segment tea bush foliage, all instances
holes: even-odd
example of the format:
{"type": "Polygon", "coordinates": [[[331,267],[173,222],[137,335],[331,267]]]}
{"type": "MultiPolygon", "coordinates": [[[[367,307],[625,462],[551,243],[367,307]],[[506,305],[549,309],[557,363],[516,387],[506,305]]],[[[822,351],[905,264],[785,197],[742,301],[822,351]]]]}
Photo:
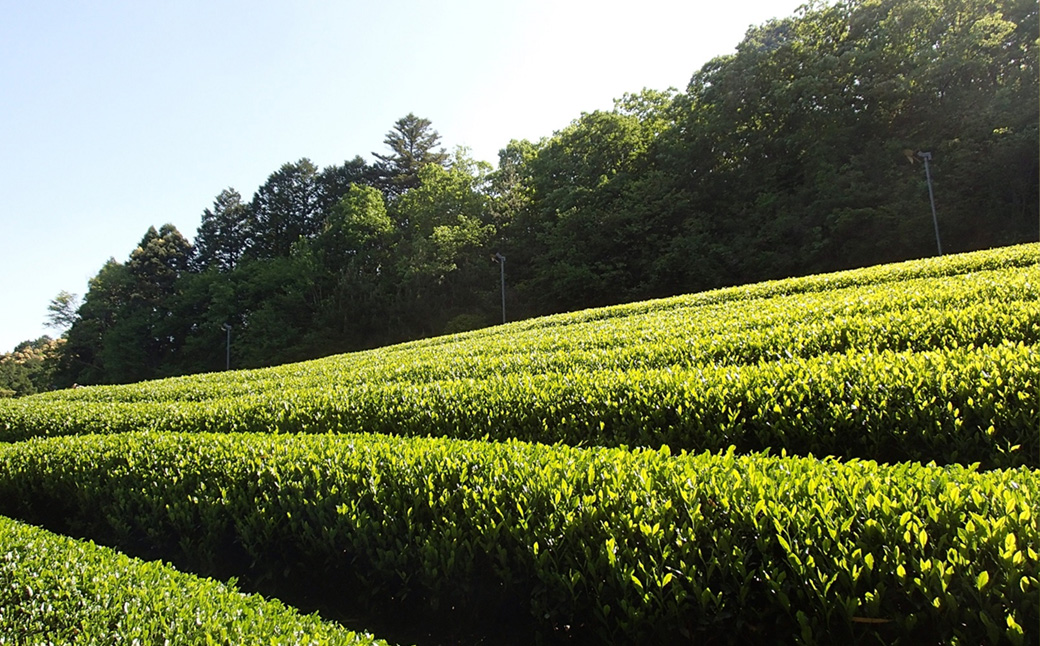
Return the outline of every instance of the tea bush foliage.
{"type": "Polygon", "coordinates": [[[86,388],[0,403],[0,438],[14,441],[32,436],[153,429],[184,431],[370,432],[611,445],[668,446],[686,450],[766,450],[891,461],[979,462],[986,468],[1040,465],[1040,416],[1035,400],[1040,373],[1036,344],[1040,329],[1040,268],[1036,263],[1038,245],[1024,246],[959,257],[754,286],[538,321],[277,368],[165,380],[129,386],[86,388]]]}
{"type": "MultiPolygon", "coordinates": [[[[288,591],[312,585],[338,613],[442,610],[466,625],[485,626],[506,607],[520,613],[538,640],[584,643],[715,641],[834,643],[1037,643],[1040,609],[1036,508],[1040,461],[1040,244],[760,284],[545,318],[299,364],[46,394],[0,404],[0,513],[171,561],[194,571],[288,591]]],[[[0,604],[4,618],[25,604],[16,599],[0,604]]],[[[35,610],[29,622],[60,621],[35,610]]],[[[3,529],[5,542],[29,530],[3,529]]]]}
{"type": "Polygon", "coordinates": [[[87,541],[78,541],[0,516],[0,643],[22,646],[50,644],[165,644],[176,646],[223,644],[346,645],[359,646],[386,644],[369,636],[352,632],[313,616],[304,616],[278,602],[238,592],[234,586],[182,573],[163,563],[141,561],[87,541]]]}
{"type": "Polygon", "coordinates": [[[513,603],[552,623],[628,643],[652,639],[670,641],[729,630],[829,636],[834,639],[938,637],[942,641],[1013,637],[1038,622],[1037,494],[1040,476],[1032,469],[979,471],[974,467],[946,467],[726,453],[672,454],[668,451],[610,449],[363,435],[182,434],[142,433],[50,439],[9,445],[0,451],[0,512],[175,556],[208,571],[230,562],[251,563],[255,578],[279,578],[287,569],[318,587],[356,592],[351,604],[413,596],[439,607],[474,608],[513,603]]]}

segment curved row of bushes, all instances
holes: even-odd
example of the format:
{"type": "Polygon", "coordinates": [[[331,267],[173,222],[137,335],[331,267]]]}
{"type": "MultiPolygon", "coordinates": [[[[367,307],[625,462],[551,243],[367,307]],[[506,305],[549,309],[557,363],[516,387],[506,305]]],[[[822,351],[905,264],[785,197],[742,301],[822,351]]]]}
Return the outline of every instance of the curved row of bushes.
{"type": "Polygon", "coordinates": [[[519,609],[542,636],[619,643],[668,643],[723,634],[800,635],[808,641],[889,642],[894,639],[971,643],[1021,642],[1040,621],[1037,518],[1040,472],[1026,469],[982,472],[969,468],[725,454],[676,455],[663,452],[359,435],[342,436],[143,433],[27,441],[0,447],[0,512],[167,555],[199,569],[246,576],[325,591],[328,602],[396,608],[454,608],[453,618],[478,625],[504,608],[519,609]]]}
{"type": "MultiPolygon", "coordinates": [[[[929,351],[955,345],[995,345],[1007,341],[1032,345],[1040,341],[1040,266],[980,270],[946,277],[843,286],[827,291],[806,291],[761,298],[701,302],[696,296],[648,302],[642,309],[628,312],[631,306],[612,307],[610,317],[550,325],[547,318],[481,331],[267,369],[191,376],[130,385],[84,388],[43,394],[30,399],[33,403],[54,401],[129,402],[200,401],[333,385],[347,386],[404,381],[410,383],[471,378],[482,379],[507,374],[535,374],[639,368],[644,369],[756,363],[856,351],[929,351]]],[[[965,260],[955,261],[945,261],[962,268],[965,260]]],[[[0,421],[4,416],[4,401],[0,407],[0,421]]]]}
{"type": "Polygon", "coordinates": [[[313,616],[304,616],[278,602],[240,593],[232,586],[182,573],[160,562],[144,562],[90,542],[79,541],[0,517],[0,644],[164,644],[168,646],[208,646],[214,644],[244,644],[350,646],[386,644],[367,635],[358,634],[313,616]]]}
{"type": "MultiPolygon", "coordinates": [[[[240,577],[245,586],[359,626],[422,626],[421,634],[391,633],[404,642],[439,633],[449,640],[586,643],[802,641],[806,643],[1036,643],[1039,622],[1037,502],[1040,450],[1040,244],[762,284],[559,316],[295,365],[111,387],[83,388],[0,404],[0,511],[219,577],[240,577]],[[670,453],[730,448],[718,454],[670,453]]],[[[65,640],[69,626],[101,631],[120,599],[139,604],[115,583],[92,589],[90,581],[136,580],[111,553],[98,561],[88,543],[67,549],[68,580],[39,575],[49,567],[2,542],[24,531],[2,520],[0,578],[0,632],[65,640]],[[51,600],[80,599],[86,593],[98,614],[51,600]],[[35,575],[40,583],[28,597],[24,583],[35,575]]],[[[170,602],[167,618],[134,611],[124,628],[144,640],[183,615],[183,594],[209,594],[193,584],[142,583],[170,602]]]]}
{"type": "Polygon", "coordinates": [[[850,353],[752,365],[525,375],[437,382],[398,382],[296,390],[201,402],[100,404],[72,401],[9,408],[0,428],[0,440],[13,441],[39,435],[127,432],[146,429],[195,432],[358,432],[558,442],[579,445],[670,447],[679,450],[722,450],[732,445],[742,452],[767,450],[887,461],[979,462],[985,468],[1040,466],[1040,408],[1031,393],[1040,392],[1040,354],[1034,346],[1008,343],[994,347],[959,347],[929,352],[850,353]]]}

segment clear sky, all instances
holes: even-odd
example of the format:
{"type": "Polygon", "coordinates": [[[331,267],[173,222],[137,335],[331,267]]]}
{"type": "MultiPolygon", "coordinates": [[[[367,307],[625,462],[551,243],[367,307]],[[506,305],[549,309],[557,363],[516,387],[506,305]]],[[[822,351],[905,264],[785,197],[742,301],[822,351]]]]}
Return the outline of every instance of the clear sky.
{"type": "Polygon", "coordinates": [[[468,146],[475,158],[495,163],[498,151],[512,139],[538,140],[564,127],[583,112],[611,108],[613,99],[644,89],[684,88],[693,73],[712,57],[732,52],[749,26],[792,14],[804,0],[730,0],[726,2],[647,0],[512,0],[367,0],[180,0],[160,3],[135,0],[0,0],[0,352],[10,351],[18,342],[57,332],[44,327],[48,304],[62,289],[83,296],[89,280],[110,256],[123,263],[149,227],[172,223],[190,239],[220,190],[233,186],[247,199],[280,165],[307,157],[320,167],[386,150],[382,141],[396,120],[410,112],[431,120],[445,147],[468,146]]]}

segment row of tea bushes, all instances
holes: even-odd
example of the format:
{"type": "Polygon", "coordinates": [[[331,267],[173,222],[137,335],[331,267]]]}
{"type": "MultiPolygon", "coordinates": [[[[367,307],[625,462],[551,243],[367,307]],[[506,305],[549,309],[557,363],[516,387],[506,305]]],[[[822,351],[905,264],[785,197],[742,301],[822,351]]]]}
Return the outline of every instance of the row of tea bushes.
{"type": "Polygon", "coordinates": [[[521,608],[546,637],[567,636],[613,643],[669,643],[725,635],[738,641],[799,634],[806,642],[1027,643],[1036,641],[1040,615],[1037,520],[1039,472],[1028,469],[982,472],[969,468],[732,454],[670,455],[668,451],[604,449],[379,436],[142,433],[33,440],[0,447],[0,512],[175,557],[204,571],[235,567],[242,577],[317,585],[345,603],[457,608],[459,620],[477,623],[495,608],[521,608]]]}
{"type": "Polygon", "coordinates": [[[0,425],[0,439],[14,441],[37,435],[128,432],[146,429],[191,432],[371,432],[481,439],[514,439],[582,445],[668,447],[678,450],[723,450],[732,445],[742,452],[767,450],[887,461],[979,462],[983,468],[1038,466],[1040,414],[1035,395],[1040,389],[1040,355],[1035,346],[1006,343],[992,347],[958,347],[926,352],[849,353],[747,365],[516,375],[447,381],[375,383],[269,392],[253,396],[183,403],[54,401],[13,405],[0,425]]]}
{"type": "Polygon", "coordinates": [[[1033,268],[1040,265],[1040,244],[1031,243],[968,253],[948,255],[866,267],[857,269],[749,284],[666,298],[566,313],[515,323],[519,327],[546,327],[554,325],[570,325],[581,322],[679,307],[708,306],[735,301],[765,299],[777,296],[829,291],[859,286],[898,283],[924,278],[941,278],[987,271],[1022,268],[1033,268]]]}
{"type": "Polygon", "coordinates": [[[1040,266],[983,271],[955,276],[846,287],[749,300],[728,300],[705,304],[692,297],[666,307],[657,300],[645,304],[649,310],[558,325],[547,319],[483,331],[268,369],[177,378],[132,385],[84,388],[34,396],[33,401],[147,402],[198,401],[318,387],[400,382],[414,383],[497,376],[641,368],[645,369],[757,363],[848,352],[925,351],[967,345],[998,345],[1004,342],[1036,344],[1040,339],[1040,266]]]}
{"type": "Polygon", "coordinates": [[[240,593],[232,586],[182,573],[163,563],[141,561],[86,541],[78,541],[0,516],[0,645],[23,646],[53,644],[164,644],[170,646],[207,646],[215,644],[354,645],[385,644],[368,635],[358,634],[313,616],[303,616],[278,602],[240,593]]]}
{"type": "MultiPolygon", "coordinates": [[[[540,636],[567,642],[786,641],[800,634],[804,642],[1036,643],[1038,625],[1036,491],[1040,244],[767,283],[563,315],[289,366],[66,391],[0,404],[0,440],[95,432],[148,431],[123,435],[37,439],[0,447],[0,510],[67,532],[116,542],[134,551],[281,593],[308,587],[349,615],[366,604],[390,612],[425,609],[476,627],[535,625],[540,636]],[[951,463],[945,467],[750,455],[669,455],[668,449],[636,451],[390,437],[399,434],[531,439],[589,444],[760,449],[951,463]],[[215,431],[380,431],[387,436],[207,435],[215,431]]],[[[28,607],[42,596],[77,599],[78,574],[52,581],[14,549],[0,616],[28,623],[21,582],[37,578],[28,607]]],[[[50,625],[85,625],[75,608],[41,604],[50,625]]],[[[121,589],[115,583],[91,603],[121,608],[121,589]]],[[[0,627],[34,644],[29,623],[0,627]]],[[[73,570],[94,557],[75,552],[62,556],[73,570]]],[[[155,627],[157,619],[134,614],[131,622],[155,627]]],[[[211,593],[190,588],[163,597],[211,593]]]]}

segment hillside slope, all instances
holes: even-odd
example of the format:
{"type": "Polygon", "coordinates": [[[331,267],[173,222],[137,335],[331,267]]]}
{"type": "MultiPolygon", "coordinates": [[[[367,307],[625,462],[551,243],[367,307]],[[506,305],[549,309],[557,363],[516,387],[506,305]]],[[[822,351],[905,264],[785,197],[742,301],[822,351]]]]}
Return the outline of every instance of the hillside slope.
{"type": "Polygon", "coordinates": [[[473,332],[261,370],[216,373],[120,386],[81,388],[0,403],[0,439],[12,441],[34,436],[143,430],[198,431],[361,432],[561,442],[582,445],[632,445],[690,450],[737,448],[897,461],[980,462],[985,467],[1039,465],[1037,396],[1040,371],[1040,244],[760,284],[531,320],[473,332]]]}
{"type": "MultiPolygon", "coordinates": [[[[1040,245],[1028,245],[591,310],[276,368],[211,374],[120,386],[75,389],[0,403],[0,514],[174,564],[198,575],[238,579],[241,586],[399,643],[764,643],[800,639],[806,643],[1035,643],[1040,607],[1040,535],[1036,515],[1040,374],[1040,245]]],[[[0,596],[0,614],[65,626],[69,618],[47,615],[29,596],[0,596]]],[[[171,594],[174,608],[190,608],[194,601],[171,594]]],[[[41,594],[65,595],[56,581],[41,594]]]]}

